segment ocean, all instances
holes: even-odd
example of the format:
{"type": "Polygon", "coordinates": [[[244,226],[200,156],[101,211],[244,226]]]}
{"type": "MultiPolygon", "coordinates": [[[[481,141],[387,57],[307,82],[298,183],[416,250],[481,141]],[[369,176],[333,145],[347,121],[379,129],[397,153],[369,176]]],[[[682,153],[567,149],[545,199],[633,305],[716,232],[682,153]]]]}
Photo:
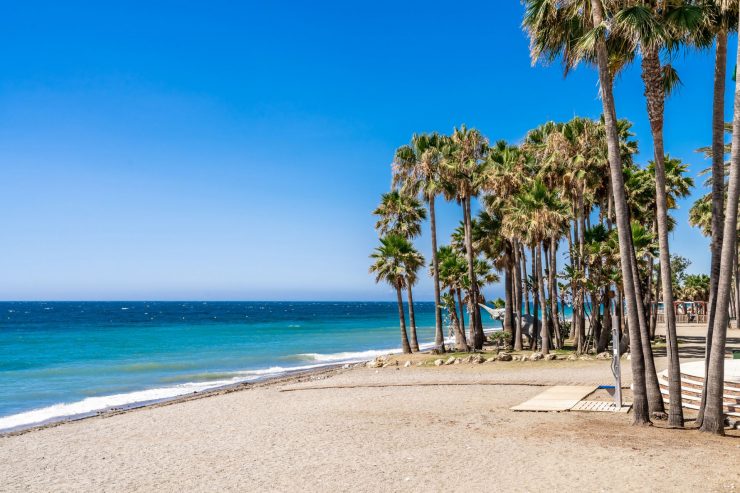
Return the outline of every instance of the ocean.
{"type": "MultiPolygon", "coordinates": [[[[381,354],[401,351],[396,302],[1,302],[0,307],[0,430],[9,430],[73,416],[87,415],[98,411],[166,399],[246,381],[253,381],[294,371],[334,364],[366,360],[381,354]]],[[[419,343],[429,348],[435,339],[433,302],[415,303],[419,343]]],[[[500,327],[500,323],[483,314],[486,328],[500,327]]]]}

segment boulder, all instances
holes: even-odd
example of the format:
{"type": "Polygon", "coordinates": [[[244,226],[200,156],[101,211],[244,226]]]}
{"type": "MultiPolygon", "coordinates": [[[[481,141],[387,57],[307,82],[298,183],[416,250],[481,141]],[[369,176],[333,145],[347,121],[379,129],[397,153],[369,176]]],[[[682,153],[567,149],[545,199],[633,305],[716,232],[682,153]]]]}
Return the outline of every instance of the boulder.
{"type": "Polygon", "coordinates": [[[536,361],[540,360],[544,358],[544,355],[540,352],[533,352],[529,359],[532,361],[536,361]]]}
{"type": "Polygon", "coordinates": [[[486,360],[486,362],[491,363],[495,362],[496,361],[496,357],[491,357],[486,360]]]}
{"type": "Polygon", "coordinates": [[[606,351],[603,352],[596,355],[596,359],[601,360],[607,360],[612,358],[610,357],[612,357],[610,353],[606,351]]]}
{"type": "Polygon", "coordinates": [[[567,360],[570,361],[576,361],[578,359],[576,355],[572,354],[568,356],[567,360]]]}
{"type": "Polygon", "coordinates": [[[440,359],[436,359],[434,362],[434,365],[437,366],[441,366],[445,364],[444,360],[440,359]]]}
{"type": "Polygon", "coordinates": [[[529,361],[530,358],[525,355],[522,355],[519,360],[523,362],[528,361],[529,361]]]}
{"type": "Polygon", "coordinates": [[[471,363],[478,364],[484,363],[487,360],[480,354],[478,354],[471,357],[471,363]]]}
{"type": "Polygon", "coordinates": [[[512,359],[513,359],[511,354],[504,352],[500,352],[497,356],[498,361],[512,361],[512,359]]]}
{"type": "Polygon", "coordinates": [[[454,356],[450,356],[444,363],[446,365],[451,365],[455,363],[456,359],[454,356]]]}
{"type": "Polygon", "coordinates": [[[553,353],[551,353],[544,356],[544,359],[548,361],[556,360],[557,359],[557,355],[553,353]]]}
{"type": "Polygon", "coordinates": [[[517,355],[513,355],[512,358],[513,361],[521,361],[521,356],[517,355]]]}
{"type": "Polygon", "coordinates": [[[458,365],[456,364],[461,364],[463,362],[461,358],[455,358],[454,363],[454,364],[458,365]]]}

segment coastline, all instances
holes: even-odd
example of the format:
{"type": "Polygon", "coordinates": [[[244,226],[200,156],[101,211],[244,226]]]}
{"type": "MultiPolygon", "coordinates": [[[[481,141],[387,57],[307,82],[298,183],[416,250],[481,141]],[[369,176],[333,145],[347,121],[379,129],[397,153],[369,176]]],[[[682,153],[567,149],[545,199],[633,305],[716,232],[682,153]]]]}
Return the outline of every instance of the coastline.
{"type": "MultiPolygon", "coordinates": [[[[666,422],[656,421],[652,427],[631,427],[629,415],[618,413],[519,413],[509,409],[555,385],[597,385],[612,381],[608,360],[465,363],[441,366],[404,363],[434,360],[436,354],[392,355],[392,364],[378,368],[336,365],[187,396],[128,410],[114,411],[79,420],[58,422],[0,436],[0,474],[4,491],[90,491],[113,490],[164,491],[397,491],[426,491],[484,489],[515,491],[569,491],[573,489],[648,491],[659,487],[679,491],[729,491],[740,484],[740,472],[736,469],[737,440],[708,436],[689,427],[679,433],[665,430],[666,422]],[[478,472],[461,478],[460,472],[448,464],[474,461],[478,472]],[[622,464],[631,474],[603,466],[611,461],[622,464]],[[538,457],[538,468],[532,469],[532,457],[538,457]]],[[[623,385],[630,386],[631,372],[628,364],[623,366],[623,385]]],[[[665,355],[655,358],[659,371],[667,366],[665,355]]],[[[692,354],[701,344],[692,342],[682,348],[692,354]]],[[[591,396],[595,401],[609,398],[602,391],[591,396]]],[[[727,434],[740,438],[740,431],[730,429],[727,434]]]]}
{"type": "Polygon", "coordinates": [[[99,418],[107,418],[122,414],[145,409],[161,407],[230,393],[291,383],[297,383],[323,379],[331,376],[344,368],[348,363],[334,363],[307,369],[289,370],[284,373],[271,376],[269,375],[256,380],[238,382],[178,396],[147,401],[136,402],[125,406],[108,408],[75,415],[52,418],[43,422],[27,425],[23,425],[0,432],[0,439],[5,437],[21,435],[37,431],[56,427],[71,423],[99,418]]]}

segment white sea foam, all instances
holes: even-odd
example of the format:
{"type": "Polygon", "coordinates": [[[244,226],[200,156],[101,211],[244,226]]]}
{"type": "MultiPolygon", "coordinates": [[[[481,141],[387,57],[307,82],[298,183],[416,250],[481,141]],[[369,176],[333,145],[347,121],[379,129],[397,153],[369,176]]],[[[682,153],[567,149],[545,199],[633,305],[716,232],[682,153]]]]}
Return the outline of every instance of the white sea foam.
{"type": "Polygon", "coordinates": [[[305,353],[298,355],[310,360],[325,362],[338,362],[361,361],[375,358],[375,357],[392,353],[402,352],[400,348],[393,348],[395,349],[377,350],[370,350],[355,352],[344,352],[324,354],[320,353],[305,353]]]}

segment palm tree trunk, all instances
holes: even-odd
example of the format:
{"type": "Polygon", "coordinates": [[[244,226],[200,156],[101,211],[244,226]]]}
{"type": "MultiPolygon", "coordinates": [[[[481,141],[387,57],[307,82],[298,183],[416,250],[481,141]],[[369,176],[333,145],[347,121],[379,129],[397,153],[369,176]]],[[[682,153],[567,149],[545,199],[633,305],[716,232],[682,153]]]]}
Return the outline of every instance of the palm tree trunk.
{"type": "Polygon", "coordinates": [[[411,283],[407,278],[407,290],[408,310],[409,314],[410,336],[410,346],[412,352],[418,352],[419,350],[415,320],[415,313],[414,308],[412,290],[411,283]]]}
{"type": "MultiPolygon", "coordinates": [[[[732,146],[730,165],[730,174],[725,212],[723,236],[720,264],[720,275],[716,297],[714,325],[708,372],[705,381],[707,393],[703,419],[700,430],[717,434],[724,435],[723,394],[726,333],[729,322],[729,307],[732,270],[736,248],[738,201],[740,197],[740,86],[736,83],[735,87],[732,146]]],[[[740,50],[738,50],[736,64],[740,64],[740,50]]]]}
{"type": "MultiPolygon", "coordinates": [[[[651,340],[654,340],[656,331],[657,323],[658,304],[659,298],[658,300],[659,281],[657,278],[653,286],[652,285],[653,292],[651,308],[650,327],[650,336],[651,340]]],[[[652,259],[651,257],[650,266],[650,275],[652,280],[654,274],[657,275],[657,273],[652,259]]]]}
{"type": "Polygon", "coordinates": [[[609,336],[612,332],[611,302],[609,295],[610,290],[608,285],[604,290],[603,311],[604,311],[603,318],[603,325],[597,345],[597,353],[605,352],[608,347],[609,336]]]}
{"type": "Polygon", "coordinates": [[[516,241],[514,244],[514,264],[515,286],[514,292],[515,298],[516,314],[514,342],[514,351],[522,351],[522,282],[519,246],[516,241]]]}
{"type": "Polygon", "coordinates": [[[436,218],[435,205],[435,197],[431,196],[428,201],[431,234],[432,250],[433,279],[434,291],[435,313],[435,347],[444,352],[445,352],[443,326],[441,308],[441,299],[439,275],[438,271],[437,246],[436,218]]]}
{"type": "MultiPolygon", "coordinates": [[[[616,111],[614,105],[612,76],[609,71],[606,43],[603,38],[599,38],[596,43],[598,69],[607,138],[608,156],[615,208],[620,250],[621,267],[625,294],[627,298],[627,315],[630,334],[630,343],[633,348],[631,362],[633,378],[633,424],[642,425],[650,423],[645,381],[645,371],[640,338],[638,317],[637,313],[638,307],[631,264],[632,239],[624,183],[618,136],[616,111]]],[[[593,21],[594,26],[601,26],[603,22],[603,8],[600,0],[591,0],[593,21]]]]}
{"type": "MultiPolygon", "coordinates": [[[[717,33],[716,40],[712,121],[712,198],[710,283],[709,304],[707,320],[707,333],[705,343],[705,375],[708,375],[716,310],[716,298],[720,275],[720,265],[723,240],[724,206],[724,131],[725,105],[724,101],[725,93],[727,65],[727,32],[721,28],[717,33]]],[[[702,425],[707,393],[707,386],[705,385],[702,392],[702,398],[696,422],[700,426],[702,425]]]]}
{"type": "Polygon", "coordinates": [[[465,334],[466,327],[465,322],[465,313],[464,306],[462,298],[462,291],[463,290],[459,289],[457,290],[457,294],[460,310],[460,323],[463,334],[465,334]]]}
{"type": "Polygon", "coordinates": [[[468,350],[467,342],[465,336],[464,329],[461,328],[460,323],[462,316],[458,318],[455,300],[455,290],[451,289],[449,293],[452,300],[452,303],[450,307],[450,317],[455,337],[456,349],[463,352],[468,350]]]}
{"type": "Polygon", "coordinates": [[[507,345],[511,344],[511,341],[513,337],[513,292],[513,281],[511,273],[512,268],[511,264],[505,268],[504,276],[505,275],[504,283],[505,291],[505,307],[503,325],[503,329],[507,336],[508,340],[507,345]]]}
{"type": "Polygon", "coordinates": [[[550,340],[547,319],[548,321],[547,311],[545,306],[546,300],[544,288],[544,279],[542,271],[541,244],[538,244],[536,248],[536,268],[538,296],[542,301],[542,320],[540,334],[542,342],[541,347],[541,352],[544,354],[549,354],[550,344],[550,340]]]}
{"type": "Polygon", "coordinates": [[[524,246],[522,244],[521,248],[522,276],[522,290],[524,294],[525,302],[525,311],[526,315],[531,316],[530,299],[529,294],[529,290],[527,286],[527,274],[526,255],[524,246]]]}
{"type": "Polygon", "coordinates": [[[557,240],[554,236],[550,238],[550,262],[548,274],[548,282],[549,286],[550,302],[555,340],[555,348],[562,348],[562,343],[560,335],[560,323],[558,314],[556,274],[557,271],[556,260],[557,240]]]}
{"type": "Polygon", "coordinates": [[[479,318],[478,297],[477,295],[478,289],[474,267],[474,261],[475,257],[472,242],[471,200],[469,194],[463,201],[465,229],[466,253],[468,265],[468,272],[470,283],[469,308],[470,313],[471,337],[474,349],[482,349],[484,340],[484,335],[478,322],[479,318]]]}
{"type": "Polygon", "coordinates": [[[539,257],[537,251],[540,247],[536,244],[531,247],[532,259],[532,277],[536,285],[532,287],[533,305],[533,315],[534,319],[532,327],[532,339],[530,350],[535,351],[538,346],[538,338],[541,332],[541,326],[539,310],[540,306],[539,289],[539,278],[538,273],[539,269],[537,260],[539,257]]]}
{"type": "MultiPolygon", "coordinates": [[[[586,270],[585,265],[584,249],[585,241],[585,230],[586,230],[584,217],[585,213],[583,189],[580,189],[578,193],[578,213],[577,217],[578,223],[578,259],[579,271],[582,276],[585,275],[586,270]]],[[[583,352],[587,351],[586,343],[585,310],[585,293],[586,289],[579,280],[578,285],[578,342],[579,352],[583,352]]],[[[581,187],[585,187],[584,183],[581,187]]]]}
{"type": "Polygon", "coordinates": [[[396,288],[398,308],[399,314],[401,337],[402,349],[403,353],[410,354],[411,350],[407,334],[405,316],[402,297],[401,288],[401,284],[396,284],[396,288]]]}
{"type": "Polygon", "coordinates": [[[661,393],[650,340],[647,319],[643,300],[638,267],[638,262],[633,248],[631,247],[630,252],[635,294],[638,304],[638,309],[637,311],[641,346],[644,362],[646,388],[649,412],[658,417],[665,417],[665,408],[662,393],[661,393]]]}
{"type": "MultiPolygon", "coordinates": [[[[655,170],[656,194],[656,213],[661,271],[661,277],[664,303],[669,306],[673,306],[673,298],[668,230],[666,177],[665,173],[663,131],[664,107],[664,83],[658,51],[654,48],[644,50],[642,64],[642,77],[644,82],[648,116],[650,122],[653,141],[655,170]]],[[[669,402],[668,427],[682,428],[684,424],[682,405],[680,367],[677,339],[675,315],[672,310],[666,312],[665,323],[667,348],[669,363],[669,402]]],[[[648,329],[648,348],[650,343],[648,329]]]]}

